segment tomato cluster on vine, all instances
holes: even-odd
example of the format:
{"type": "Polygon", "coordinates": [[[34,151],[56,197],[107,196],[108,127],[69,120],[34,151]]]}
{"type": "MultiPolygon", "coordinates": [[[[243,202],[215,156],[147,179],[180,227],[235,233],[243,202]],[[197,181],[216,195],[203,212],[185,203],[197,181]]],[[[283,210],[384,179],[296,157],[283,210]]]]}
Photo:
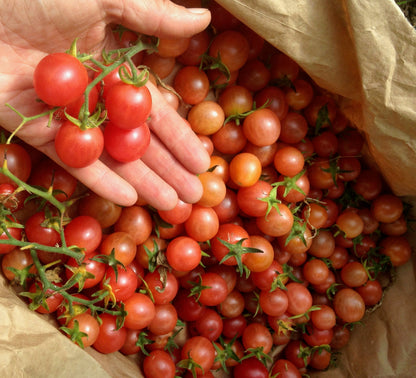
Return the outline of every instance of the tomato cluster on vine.
{"type": "MultiPolygon", "coordinates": [[[[16,163],[7,167],[23,182],[46,190],[44,198],[63,204],[63,209],[48,205],[19,221],[14,215],[24,211],[23,198],[8,174],[0,176],[3,225],[1,238],[10,242],[0,244],[3,272],[10,281],[16,280],[23,286],[31,308],[42,313],[55,313],[63,332],[83,347],[91,346],[103,353],[143,354],[141,367],[145,377],[176,376],[211,377],[218,370],[236,377],[300,376],[308,371],[329,369],[336,353],[348,343],[351,331],[373,307],[381,304],[384,291],[390,284],[392,270],[408,262],[411,256],[411,247],[407,239],[407,205],[390,190],[377,169],[367,164],[362,155],[365,139],[342,113],[332,95],[319,88],[295,61],[269,44],[217,4],[211,3],[212,25],[192,38],[173,40],[160,39],[157,52],[134,57],[155,76],[168,82],[158,86],[168,100],[183,116],[211,154],[211,168],[198,176],[203,187],[202,197],[194,205],[181,201],[171,210],[157,210],[139,201],[134,206],[122,208],[90,191],[76,199],[76,180],[46,158],[32,165],[30,156],[16,144],[7,146],[7,160],[14,154],[16,163]],[[41,285],[49,282],[48,291],[41,285]]],[[[102,139],[110,155],[123,162],[114,149],[131,150],[120,135],[145,128],[150,107],[133,123],[127,112],[124,97],[142,97],[146,87],[122,83],[114,84],[119,69],[101,79],[102,88],[90,92],[91,100],[104,98],[108,116],[102,139]]],[[[67,53],[64,59],[73,61],[84,76],[76,95],[61,101],[57,93],[45,94],[37,90],[39,97],[51,106],[66,107],[66,113],[77,118],[84,101],[80,100],[89,82],[86,68],[67,53]],[[69,113],[74,102],[80,103],[73,114],[69,113]]],[[[78,126],[66,120],[56,138],[57,144],[66,126],[83,133],[78,126]]],[[[125,31],[121,40],[127,45],[138,37],[135,33],[125,31]]],[[[57,152],[70,149],[57,145],[57,152]]],[[[78,151],[81,142],[72,140],[78,151]]],[[[51,89],[59,88],[56,79],[51,89]]]]}
{"type": "MultiPolygon", "coordinates": [[[[104,150],[113,158],[119,162],[125,163],[137,160],[144,154],[150,142],[150,131],[147,123],[152,106],[152,98],[149,90],[145,85],[149,76],[148,71],[135,66],[127,53],[120,58],[113,52],[108,53],[104,62],[77,53],[75,42],[69,51],[53,53],[44,57],[35,68],[33,80],[34,89],[39,99],[52,108],[55,118],[64,118],[55,137],[55,150],[61,161],[69,167],[80,168],[89,166],[99,159],[104,150]]],[[[136,35],[137,50],[142,51],[152,45],[140,44],[136,35]]]]}

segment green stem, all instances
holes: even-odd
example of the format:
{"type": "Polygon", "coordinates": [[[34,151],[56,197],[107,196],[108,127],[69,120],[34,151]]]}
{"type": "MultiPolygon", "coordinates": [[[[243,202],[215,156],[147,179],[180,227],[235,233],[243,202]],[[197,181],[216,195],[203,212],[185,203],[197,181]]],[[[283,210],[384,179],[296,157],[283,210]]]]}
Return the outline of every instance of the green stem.
{"type": "Polygon", "coordinates": [[[100,82],[106,76],[112,71],[126,62],[131,62],[131,58],[135,55],[141,51],[154,48],[154,44],[146,43],[141,40],[139,40],[137,44],[134,46],[111,51],[107,54],[110,56],[115,53],[123,54],[121,58],[116,60],[112,64],[108,65],[104,65],[91,57],[91,62],[98,66],[102,72],[90,82],[86,89],[84,93],[84,104],[81,109],[79,116],[79,118],[81,121],[81,128],[85,128],[87,123],[88,118],[90,114],[89,109],[89,95],[92,88],[100,82]]]}
{"type": "Polygon", "coordinates": [[[7,164],[7,158],[5,158],[3,164],[3,165],[0,169],[0,173],[11,179],[13,181],[20,187],[21,187],[28,192],[42,198],[50,203],[57,208],[61,215],[64,213],[67,207],[67,202],[61,202],[55,198],[53,194],[50,190],[46,191],[36,188],[25,182],[21,180],[17,177],[8,169],[7,164]]]}
{"type": "Polygon", "coordinates": [[[59,107],[55,107],[39,114],[32,116],[29,117],[24,115],[12,106],[10,104],[6,103],[5,105],[21,117],[22,121],[21,122],[11,134],[8,138],[6,142],[6,144],[10,144],[13,138],[22,127],[27,123],[33,120],[47,116],[49,117],[48,125],[50,125],[52,116],[53,114],[59,107]]]}

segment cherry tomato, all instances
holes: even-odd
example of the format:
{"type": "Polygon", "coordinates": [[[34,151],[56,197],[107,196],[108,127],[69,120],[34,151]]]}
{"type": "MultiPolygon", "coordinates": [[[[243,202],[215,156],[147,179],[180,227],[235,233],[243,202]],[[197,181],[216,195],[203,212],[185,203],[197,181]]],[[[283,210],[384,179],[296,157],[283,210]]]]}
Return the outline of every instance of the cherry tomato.
{"type": "Polygon", "coordinates": [[[202,305],[207,306],[214,306],[218,305],[224,301],[228,294],[227,284],[224,278],[220,275],[214,272],[207,272],[202,274],[200,278],[200,282],[202,289],[199,296],[199,301],[202,305]]]}
{"type": "Polygon", "coordinates": [[[78,99],[84,92],[88,84],[88,74],[86,69],[80,61],[75,57],[66,53],[54,53],[46,56],[37,64],[33,76],[33,83],[36,93],[42,101],[51,106],[64,106],[78,99]]]}
{"type": "Polygon", "coordinates": [[[172,331],[176,326],[178,318],[176,309],[174,305],[169,302],[164,304],[155,304],[155,315],[152,321],[148,327],[149,331],[156,335],[165,335],[172,331]]]}
{"type": "Polygon", "coordinates": [[[52,224],[49,224],[46,216],[45,211],[39,211],[30,216],[27,220],[25,224],[25,233],[28,241],[37,243],[42,244],[48,246],[53,246],[60,243],[60,235],[58,231],[53,228],[52,224]]]}
{"type": "Polygon", "coordinates": [[[85,334],[81,338],[83,348],[87,348],[89,346],[93,345],[97,339],[100,331],[100,327],[98,322],[95,317],[88,313],[82,313],[72,318],[68,323],[67,328],[72,329],[74,328],[77,322],[79,331],[85,334]]]}
{"type": "Polygon", "coordinates": [[[201,249],[197,241],[187,236],[179,236],[171,240],[167,247],[166,252],[166,257],[169,264],[172,268],[178,271],[189,271],[197,267],[201,260],[201,249]]]}
{"type": "Polygon", "coordinates": [[[286,293],[288,297],[288,307],[287,312],[293,315],[298,315],[306,313],[312,305],[312,296],[310,292],[306,287],[299,283],[295,282],[291,282],[286,285],[287,291],[286,293]]]}
{"type": "Polygon", "coordinates": [[[272,367],[270,374],[273,376],[275,375],[281,378],[301,378],[301,374],[298,369],[291,361],[281,358],[279,358],[279,359],[275,361],[272,367]]]}
{"type": "MultiPolygon", "coordinates": [[[[7,167],[11,173],[21,180],[26,182],[31,174],[32,168],[32,163],[31,158],[29,154],[24,147],[18,144],[14,143],[9,144],[1,143],[0,146],[0,163],[3,167],[5,156],[7,163],[7,167]]],[[[0,184],[6,183],[16,185],[13,181],[0,173],[0,184]]]]}
{"type": "Polygon", "coordinates": [[[65,239],[68,246],[74,245],[80,248],[83,248],[87,254],[93,252],[97,249],[101,242],[102,234],[102,230],[100,225],[98,221],[94,218],[90,216],[84,215],[79,215],[71,220],[65,227],[64,230],[65,239]]]}
{"type": "Polygon", "coordinates": [[[383,239],[379,244],[380,249],[380,253],[386,255],[390,259],[392,266],[400,266],[404,264],[410,260],[412,252],[411,246],[408,240],[405,236],[402,235],[398,236],[388,236],[383,239]]]}
{"type": "Polygon", "coordinates": [[[270,236],[277,237],[282,236],[288,233],[292,228],[294,220],[293,215],[288,206],[282,203],[276,204],[276,206],[271,208],[270,212],[265,216],[256,218],[256,223],[259,229],[265,234],[270,236]]]}
{"type": "MultiPolygon", "coordinates": [[[[289,108],[285,98],[285,94],[281,89],[274,86],[267,86],[255,93],[254,99],[257,107],[263,107],[267,104],[267,108],[271,109],[277,116],[281,122],[281,128],[280,132],[279,139],[285,142],[290,142],[283,139],[283,134],[286,135],[288,134],[287,130],[283,130],[283,126],[282,122],[288,114],[289,108]]],[[[304,136],[306,136],[307,128],[307,124],[305,119],[305,131],[304,136]]],[[[299,141],[303,138],[295,140],[299,141]]]]}
{"type": "Polygon", "coordinates": [[[209,80],[205,72],[201,71],[198,67],[192,66],[184,66],[177,72],[174,78],[173,88],[174,88],[182,98],[185,103],[192,105],[198,104],[204,100],[208,94],[209,90],[209,80]]]}
{"type": "Polygon", "coordinates": [[[119,218],[114,226],[114,231],[125,232],[129,234],[133,239],[136,245],[141,244],[148,239],[152,231],[152,218],[149,211],[144,206],[134,205],[132,206],[123,208],[119,218]]]}
{"type": "Polygon", "coordinates": [[[101,353],[106,354],[113,353],[119,350],[124,344],[126,339],[127,333],[126,328],[122,327],[119,328],[117,324],[117,317],[108,313],[104,313],[100,315],[100,323],[98,337],[92,345],[95,349],[101,353]]]}
{"type": "Polygon", "coordinates": [[[125,320],[124,326],[131,329],[142,329],[150,325],[155,316],[155,306],[152,301],[147,295],[140,293],[135,293],[131,296],[124,302],[125,306],[125,310],[127,313],[125,320]]]}
{"type": "Polygon", "coordinates": [[[104,147],[104,137],[100,128],[96,127],[83,130],[80,127],[69,121],[65,121],[60,127],[55,137],[55,149],[61,161],[70,167],[76,168],[80,168],[88,166],[95,162],[98,159],[102,152],[104,147]]]}
{"type": "Polygon", "coordinates": [[[195,374],[203,374],[211,369],[214,362],[215,356],[215,350],[213,345],[209,339],[205,337],[201,336],[195,336],[186,340],[186,341],[182,348],[181,353],[181,359],[192,359],[195,363],[195,374]]]}
{"type": "Polygon", "coordinates": [[[216,211],[214,208],[210,207],[201,206],[197,204],[194,204],[190,215],[184,224],[187,235],[199,242],[203,242],[208,240],[214,237],[218,231],[219,225],[219,219],[216,211]]]}
{"type": "Polygon", "coordinates": [[[243,67],[246,62],[247,61],[250,47],[248,42],[242,33],[235,30],[225,30],[218,34],[212,39],[208,52],[209,55],[214,58],[220,57],[222,63],[231,71],[236,71],[243,67]]]}
{"type": "Polygon", "coordinates": [[[235,154],[243,150],[247,142],[247,138],[245,136],[241,127],[237,125],[235,121],[229,121],[224,126],[211,136],[212,143],[216,150],[222,153],[227,154],[235,154]]]}
{"type": "Polygon", "coordinates": [[[153,297],[154,303],[157,305],[162,304],[166,304],[172,301],[178,293],[179,287],[178,281],[172,272],[157,269],[152,272],[148,272],[144,277],[144,281],[153,297]]]}
{"type": "Polygon", "coordinates": [[[174,363],[170,354],[165,351],[161,350],[154,350],[149,353],[143,360],[143,369],[144,375],[148,378],[157,378],[161,377],[170,378],[174,378],[176,373],[176,368],[174,363]]]}
{"type": "Polygon", "coordinates": [[[206,171],[197,176],[202,184],[203,192],[201,197],[197,203],[202,206],[209,207],[217,206],[222,202],[225,197],[226,193],[226,185],[222,178],[214,172],[210,171],[206,171]]]}
{"type": "Polygon", "coordinates": [[[334,309],[338,317],[345,322],[357,322],[361,320],[365,313],[365,304],[363,299],[358,292],[351,288],[343,288],[336,293],[333,302],[334,309]]]}
{"type": "Polygon", "coordinates": [[[102,229],[105,229],[115,224],[120,216],[122,209],[122,207],[109,200],[98,195],[91,191],[89,191],[86,196],[82,197],[78,202],[78,211],[79,215],[86,215],[91,216],[97,220],[100,224],[102,229]]]}
{"type": "Polygon", "coordinates": [[[233,369],[233,377],[238,378],[268,378],[269,374],[267,369],[265,365],[258,359],[254,357],[249,357],[251,358],[244,359],[237,365],[233,369]]]}
{"type": "Polygon", "coordinates": [[[104,255],[109,255],[113,253],[116,260],[120,262],[125,266],[129,265],[135,258],[136,252],[136,244],[133,238],[129,233],[121,231],[114,231],[106,236],[99,247],[99,252],[104,255]]]}
{"type": "MultiPolygon", "coordinates": [[[[21,240],[22,236],[22,229],[19,225],[19,227],[14,227],[14,225],[18,226],[19,222],[18,221],[13,219],[9,216],[7,216],[7,223],[3,221],[5,223],[1,226],[6,228],[11,237],[17,240],[21,240]]],[[[0,255],[6,254],[13,250],[15,246],[11,244],[0,244],[0,255]]],[[[9,240],[9,237],[6,233],[2,228],[0,236],[0,240],[9,240]]]]}
{"type": "Polygon", "coordinates": [[[57,164],[48,158],[44,158],[37,162],[33,169],[29,179],[29,184],[47,189],[53,184],[54,197],[60,201],[69,200],[74,193],[77,186],[78,181],[62,167],[57,164]]]}
{"type": "Polygon", "coordinates": [[[106,271],[102,282],[101,283],[101,287],[110,286],[113,294],[114,294],[116,301],[124,301],[127,299],[135,292],[139,285],[138,278],[136,274],[131,267],[127,266],[125,267],[118,266],[116,270],[112,267],[108,267],[106,271]]]}
{"type": "Polygon", "coordinates": [[[226,117],[233,116],[245,113],[252,110],[253,104],[253,96],[251,92],[246,88],[242,86],[238,85],[234,85],[228,87],[220,93],[218,99],[218,103],[222,108],[226,117]]]}
{"type": "Polygon", "coordinates": [[[262,108],[255,110],[246,117],[243,122],[243,131],[248,141],[257,146],[267,146],[276,142],[279,137],[281,128],[280,121],[276,114],[270,108],[262,108]]]}
{"type": "Polygon", "coordinates": [[[277,151],[274,157],[274,164],[277,171],[284,176],[288,176],[292,177],[296,175],[301,172],[304,166],[305,159],[301,151],[296,148],[291,146],[287,146],[282,148],[277,151]]]}
{"type": "Polygon", "coordinates": [[[142,125],[149,117],[152,105],[152,98],[149,89],[145,86],[139,86],[123,83],[112,85],[108,91],[105,104],[108,117],[113,124],[122,129],[133,129],[142,125]]]}
{"type": "MultiPolygon", "coordinates": [[[[29,287],[29,292],[34,293],[39,293],[40,295],[45,296],[45,301],[40,304],[36,309],[37,312],[44,314],[49,314],[54,313],[61,304],[63,300],[63,295],[58,292],[48,288],[45,292],[41,294],[42,290],[42,284],[35,282],[29,287]]],[[[29,302],[33,302],[31,298],[29,302]]]]}
{"type": "Polygon", "coordinates": [[[2,271],[4,275],[9,281],[13,281],[16,277],[15,273],[11,269],[21,270],[28,267],[31,265],[33,266],[29,269],[29,273],[36,274],[36,267],[35,267],[29,250],[23,250],[19,248],[15,248],[9,252],[2,257],[1,261],[1,265],[2,271]]]}
{"type": "Polygon", "coordinates": [[[222,108],[217,102],[211,100],[207,100],[199,103],[192,107],[188,113],[187,118],[193,131],[198,134],[205,135],[211,135],[218,131],[223,125],[225,117],[224,112],[222,108]]]}
{"type": "Polygon", "coordinates": [[[120,128],[111,122],[108,122],[103,132],[105,150],[116,160],[123,163],[131,162],[140,159],[146,151],[150,143],[151,136],[150,134],[150,130],[146,122],[144,122],[138,127],[127,129],[120,128]]]}
{"type": "Polygon", "coordinates": [[[158,48],[157,53],[159,56],[166,57],[176,57],[180,55],[186,51],[190,43],[190,37],[185,37],[183,38],[159,38],[158,48]]]}
{"type": "Polygon", "coordinates": [[[80,265],[74,258],[69,258],[66,263],[65,274],[68,280],[75,275],[80,275],[82,286],[78,280],[76,286],[80,288],[89,288],[93,287],[98,284],[102,281],[106,272],[106,264],[103,263],[94,259],[97,255],[97,253],[91,253],[86,256],[80,265]]]}
{"type": "Polygon", "coordinates": [[[234,183],[240,187],[250,186],[255,184],[261,176],[262,168],[261,163],[257,156],[253,154],[245,152],[241,152],[233,157],[229,165],[230,174],[230,178],[234,183]]]}
{"type": "Polygon", "coordinates": [[[256,92],[264,88],[269,83],[270,77],[270,72],[264,63],[260,60],[255,58],[247,61],[243,67],[239,71],[239,75],[237,80],[238,84],[243,86],[253,92],[256,92]]]}

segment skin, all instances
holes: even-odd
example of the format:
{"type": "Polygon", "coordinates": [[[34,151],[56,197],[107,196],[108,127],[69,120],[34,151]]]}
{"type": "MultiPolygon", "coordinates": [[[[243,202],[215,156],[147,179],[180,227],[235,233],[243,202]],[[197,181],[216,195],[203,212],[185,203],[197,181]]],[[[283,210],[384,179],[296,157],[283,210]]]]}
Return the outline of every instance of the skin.
{"type": "MultiPolygon", "coordinates": [[[[188,37],[205,29],[210,21],[210,12],[204,9],[190,10],[166,0],[91,0],[87,1],[75,0],[0,0],[0,84],[0,126],[9,131],[13,131],[21,121],[20,117],[4,105],[8,103],[28,117],[43,112],[46,108],[36,100],[32,79],[36,64],[48,53],[67,51],[74,39],[78,38],[77,46],[79,51],[99,54],[103,48],[114,48],[114,38],[108,26],[118,24],[139,32],[160,37],[188,37]]],[[[196,174],[203,172],[209,167],[209,157],[199,140],[173,108],[169,107],[159,91],[150,83],[148,83],[154,101],[149,123],[152,133],[151,145],[142,159],[128,164],[121,164],[104,155],[101,160],[86,168],[75,169],[64,166],[56,155],[53,142],[60,123],[54,121],[51,128],[46,128],[47,120],[42,118],[26,124],[18,133],[18,137],[56,161],[80,181],[100,195],[124,206],[134,205],[139,195],[155,208],[167,210],[175,206],[178,197],[187,202],[196,202],[202,194],[202,188],[196,174]]]]}

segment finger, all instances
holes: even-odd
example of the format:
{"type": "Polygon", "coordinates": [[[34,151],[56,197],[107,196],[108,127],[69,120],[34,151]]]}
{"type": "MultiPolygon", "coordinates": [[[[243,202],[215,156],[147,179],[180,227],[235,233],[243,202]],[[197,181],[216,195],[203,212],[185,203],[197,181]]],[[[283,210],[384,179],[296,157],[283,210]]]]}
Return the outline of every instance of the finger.
{"type": "Polygon", "coordinates": [[[83,168],[73,168],[63,164],[56,153],[54,146],[54,141],[37,148],[42,152],[68,171],[73,176],[81,182],[87,187],[94,191],[98,195],[122,206],[130,206],[135,204],[137,200],[137,192],[133,186],[102,162],[99,160],[87,167],[83,168]]]}
{"type": "Polygon", "coordinates": [[[185,169],[165,147],[156,136],[152,135],[151,143],[145,153],[141,158],[143,162],[166,182],[175,189],[179,198],[185,202],[194,203],[200,199],[202,194],[202,186],[200,181],[196,175],[185,169]]]}
{"type": "Polygon", "coordinates": [[[152,130],[171,152],[174,157],[188,170],[193,173],[201,173],[205,171],[209,168],[210,161],[210,157],[200,140],[193,131],[176,110],[169,106],[163,96],[159,91],[151,82],[147,84],[152,96],[152,109],[150,117],[149,126],[152,130]]]}
{"type": "MultiPolygon", "coordinates": [[[[178,196],[174,188],[159,176],[141,160],[128,163],[119,163],[104,153],[102,159],[108,167],[116,172],[133,186],[141,198],[150,205],[158,209],[165,210],[171,209],[177,204],[178,196]]],[[[158,155],[160,151],[155,151],[154,154],[158,155]]]]}
{"type": "Polygon", "coordinates": [[[111,22],[119,23],[133,30],[150,35],[154,35],[160,37],[189,37],[205,29],[209,24],[211,16],[209,10],[202,8],[188,8],[175,4],[170,1],[161,0],[157,1],[153,0],[125,0],[123,6],[119,5],[123,1],[111,1],[105,6],[105,10],[111,22]]]}

